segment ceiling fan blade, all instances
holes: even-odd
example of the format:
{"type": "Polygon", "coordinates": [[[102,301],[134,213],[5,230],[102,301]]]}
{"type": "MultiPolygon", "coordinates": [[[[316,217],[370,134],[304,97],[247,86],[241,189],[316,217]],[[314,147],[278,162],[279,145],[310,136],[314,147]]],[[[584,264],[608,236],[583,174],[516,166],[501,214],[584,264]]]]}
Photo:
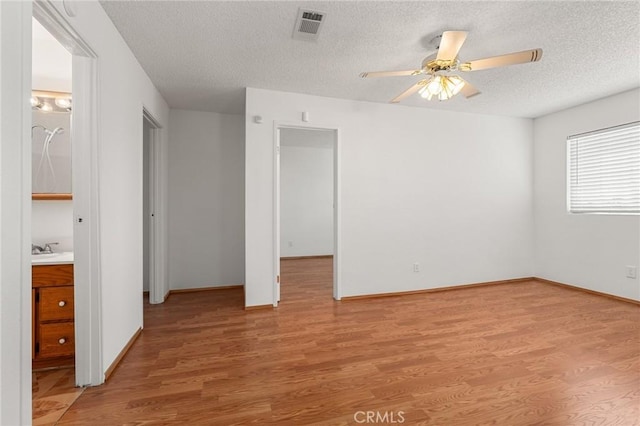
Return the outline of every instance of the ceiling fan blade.
{"type": "Polygon", "coordinates": [[[397,103],[418,91],[418,90],[426,84],[427,80],[421,80],[399,95],[390,101],[390,103],[397,103]]]}
{"type": "Polygon", "coordinates": [[[460,65],[460,69],[464,71],[473,71],[505,66],[539,61],[542,57],[543,49],[532,49],[493,57],[475,60],[464,63],[460,65]]]}
{"type": "Polygon", "coordinates": [[[457,56],[459,51],[467,36],[467,32],[463,31],[447,31],[443,32],[436,60],[453,61],[457,56]]]}
{"type": "Polygon", "coordinates": [[[405,76],[418,75],[424,72],[421,70],[405,70],[401,71],[390,71],[368,72],[364,72],[360,74],[361,79],[362,78],[386,77],[401,76],[405,76]]]}
{"type": "Polygon", "coordinates": [[[481,94],[481,93],[476,87],[472,85],[467,81],[463,79],[460,80],[463,80],[465,84],[464,85],[460,91],[465,97],[466,98],[468,98],[481,94]]]}

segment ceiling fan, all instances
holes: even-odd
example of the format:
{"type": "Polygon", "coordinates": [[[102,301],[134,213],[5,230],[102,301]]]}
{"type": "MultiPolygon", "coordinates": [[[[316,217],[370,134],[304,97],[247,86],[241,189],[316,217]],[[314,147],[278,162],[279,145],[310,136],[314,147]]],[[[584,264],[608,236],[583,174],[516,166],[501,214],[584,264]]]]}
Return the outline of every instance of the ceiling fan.
{"type": "Polygon", "coordinates": [[[362,72],[359,77],[366,78],[379,77],[427,75],[427,78],[421,80],[389,102],[397,103],[418,91],[423,98],[430,100],[435,97],[441,101],[449,99],[460,92],[467,98],[480,94],[480,91],[459,76],[452,73],[460,71],[464,72],[482,70],[505,66],[539,61],[542,57],[542,49],[533,49],[465,62],[461,62],[458,57],[458,52],[468,36],[466,31],[444,31],[441,37],[437,53],[429,56],[423,60],[421,68],[416,70],[369,72],[362,72]]]}

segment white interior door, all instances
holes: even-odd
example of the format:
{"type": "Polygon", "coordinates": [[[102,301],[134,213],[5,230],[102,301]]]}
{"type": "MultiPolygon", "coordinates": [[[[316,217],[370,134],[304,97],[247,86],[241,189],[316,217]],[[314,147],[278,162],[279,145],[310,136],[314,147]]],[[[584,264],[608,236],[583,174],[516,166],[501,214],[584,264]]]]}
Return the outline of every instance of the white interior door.
{"type": "Polygon", "coordinates": [[[274,155],[275,159],[275,199],[274,203],[275,207],[274,218],[274,251],[275,255],[274,264],[274,270],[275,274],[274,281],[274,306],[277,306],[281,299],[280,289],[281,285],[280,272],[280,259],[281,255],[280,240],[280,163],[280,137],[281,132],[279,127],[276,127],[275,146],[275,151],[274,155]]]}
{"type": "Polygon", "coordinates": [[[143,110],[143,118],[145,125],[149,127],[148,140],[143,142],[148,145],[146,162],[147,166],[145,171],[147,184],[144,192],[148,207],[144,219],[144,225],[148,239],[145,249],[145,273],[148,278],[149,286],[149,303],[154,304],[164,303],[165,293],[163,282],[162,261],[163,248],[161,235],[162,231],[162,218],[158,216],[162,212],[161,205],[161,185],[160,185],[162,169],[160,165],[161,158],[160,139],[160,126],[158,122],[148,111],[143,110]]]}
{"type": "Polygon", "coordinates": [[[0,424],[31,424],[31,257],[30,253],[31,233],[31,110],[28,100],[31,90],[31,4],[27,2],[0,2],[0,284],[0,424]]]}

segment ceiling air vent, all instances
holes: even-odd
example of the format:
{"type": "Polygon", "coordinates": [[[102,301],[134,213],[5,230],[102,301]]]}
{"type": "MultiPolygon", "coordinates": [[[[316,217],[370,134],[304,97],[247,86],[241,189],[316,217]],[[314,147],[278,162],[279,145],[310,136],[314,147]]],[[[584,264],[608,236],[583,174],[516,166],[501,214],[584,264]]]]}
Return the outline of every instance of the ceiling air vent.
{"type": "Polygon", "coordinates": [[[299,9],[294,29],[293,38],[301,40],[317,40],[318,38],[319,32],[325,20],[326,14],[322,12],[305,9],[299,9]]]}

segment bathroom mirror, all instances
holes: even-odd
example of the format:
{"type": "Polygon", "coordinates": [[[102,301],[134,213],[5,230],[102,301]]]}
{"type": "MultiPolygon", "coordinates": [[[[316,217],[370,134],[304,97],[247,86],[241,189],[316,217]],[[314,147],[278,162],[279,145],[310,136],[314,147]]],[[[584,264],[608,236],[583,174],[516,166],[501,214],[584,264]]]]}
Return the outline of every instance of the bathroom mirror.
{"type": "Polygon", "coordinates": [[[43,91],[34,90],[31,97],[32,115],[32,196],[33,200],[65,200],[72,199],[71,173],[72,169],[71,160],[71,121],[72,99],[70,93],[43,91]]]}

